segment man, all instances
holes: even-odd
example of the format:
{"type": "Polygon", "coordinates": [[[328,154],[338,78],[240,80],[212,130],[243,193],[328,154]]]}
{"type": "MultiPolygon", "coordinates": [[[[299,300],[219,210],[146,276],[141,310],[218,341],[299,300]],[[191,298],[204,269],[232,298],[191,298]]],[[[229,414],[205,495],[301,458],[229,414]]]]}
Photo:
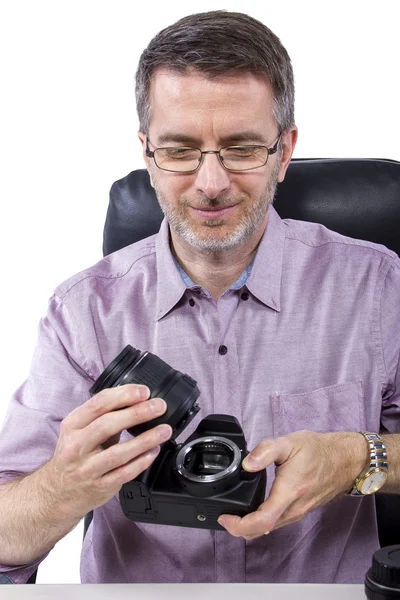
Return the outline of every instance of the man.
{"type": "MultiPolygon", "coordinates": [[[[142,54],[137,75],[137,99],[144,158],[165,217],[159,234],[111,255],[58,287],[40,327],[38,344],[28,381],[14,394],[2,433],[0,505],[1,523],[0,563],[3,581],[24,583],[53,546],[91,510],[94,518],[84,540],[81,575],[84,582],[361,582],[378,545],[373,497],[362,496],[384,484],[383,491],[400,491],[399,430],[400,262],[396,255],[381,246],[344,237],[315,224],[280,220],[272,205],[276,184],[284,179],[297,139],[293,108],[294,90],[290,59],[275,34],[248,15],[218,11],[188,16],[157,35],[142,54]],[[171,434],[170,426],[156,427],[132,439],[125,429],[164,414],[165,402],[150,400],[147,387],[131,385],[105,390],[88,399],[91,384],[127,343],[156,354],[177,369],[193,376],[201,387],[200,416],[220,412],[238,417],[252,452],[243,464],[247,470],[267,469],[267,495],[258,510],[242,518],[224,514],[220,520],[225,532],[134,523],[123,516],[117,495],[121,486],[147,468],[171,434]],[[358,432],[371,432],[369,443],[380,459],[372,461],[366,437],[358,432]]],[[[195,419],[180,438],[185,439],[199,423],[195,419]]]]}

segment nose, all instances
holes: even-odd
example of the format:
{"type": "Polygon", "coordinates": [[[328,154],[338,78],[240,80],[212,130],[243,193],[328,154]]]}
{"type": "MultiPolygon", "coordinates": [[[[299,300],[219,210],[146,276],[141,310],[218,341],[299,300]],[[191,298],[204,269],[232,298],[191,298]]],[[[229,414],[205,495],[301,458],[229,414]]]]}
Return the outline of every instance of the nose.
{"type": "Polygon", "coordinates": [[[196,189],[204,193],[210,199],[216,198],[221,193],[230,188],[230,178],[229,173],[222,165],[217,154],[213,153],[205,154],[204,153],[202,162],[196,173],[196,178],[195,183],[196,189]]]}

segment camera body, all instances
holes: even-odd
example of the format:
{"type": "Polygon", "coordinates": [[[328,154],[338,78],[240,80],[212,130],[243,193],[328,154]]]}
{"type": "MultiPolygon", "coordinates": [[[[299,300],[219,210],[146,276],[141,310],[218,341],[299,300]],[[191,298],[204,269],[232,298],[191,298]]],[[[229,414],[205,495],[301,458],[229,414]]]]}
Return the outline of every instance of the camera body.
{"type": "Polygon", "coordinates": [[[240,464],[248,452],[243,432],[236,418],[228,415],[214,414],[203,419],[193,434],[182,445],[169,441],[162,445],[159,455],[150,467],[134,480],[123,485],[120,491],[120,503],[125,516],[132,521],[210,529],[225,529],[216,522],[220,515],[227,514],[243,516],[256,510],[264,499],[266,480],[265,470],[253,473],[244,470],[240,464]]]}
{"type": "Polygon", "coordinates": [[[174,369],[157,356],[149,352],[143,352],[128,345],[109,365],[91,387],[90,393],[95,394],[104,389],[131,383],[148,385],[150,396],[164,398],[168,410],[160,417],[127,429],[131,435],[136,436],[162,423],[167,423],[172,427],[173,433],[170,440],[161,445],[160,452],[149,468],[133,480],[123,485],[119,494],[122,510],[126,517],[133,521],[209,529],[224,529],[216,522],[221,514],[245,515],[256,510],[264,499],[266,484],[266,470],[251,473],[242,469],[242,462],[248,452],[243,430],[234,416],[218,414],[209,415],[200,422],[197,428],[183,444],[177,444],[175,440],[201,409],[196,401],[200,395],[196,380],[174,369]]]}

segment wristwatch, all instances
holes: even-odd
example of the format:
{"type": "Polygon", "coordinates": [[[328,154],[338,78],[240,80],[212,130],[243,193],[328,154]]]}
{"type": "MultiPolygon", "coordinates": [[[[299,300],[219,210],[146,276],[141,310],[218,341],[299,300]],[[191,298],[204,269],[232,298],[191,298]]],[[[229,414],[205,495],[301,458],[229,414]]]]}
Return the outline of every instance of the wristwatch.
{"type": "Polygon", "coordinates": [[[388,464],[386,447],[380,435],[370,432],[360,432],[364,437],[368,443],[369,455],[369,465],[360,474],[355,480],[352,489],[347,493],[352,496],[362,496],[371,494],[377,492],[386,481],[388,474],[388,464]]]}

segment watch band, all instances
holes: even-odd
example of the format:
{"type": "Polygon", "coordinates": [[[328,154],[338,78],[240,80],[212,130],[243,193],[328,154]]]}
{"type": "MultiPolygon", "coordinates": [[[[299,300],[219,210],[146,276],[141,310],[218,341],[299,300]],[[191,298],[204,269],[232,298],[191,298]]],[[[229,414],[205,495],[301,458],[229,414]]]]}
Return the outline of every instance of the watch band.
{"type": "Polygon", "coordinates": [[[368,444],[369,458],[369,464],[360,474],[356,479],[351,490],[347,493],[352,496],[359,496],[361,497],[367,494],[374,493],[384,484],[387,476],[388,470],[387,450],[384,442],[379,434],[371,432],[359,432],[366,440],[368,444]],[[377,474],[380,481],[375,484],[372,491],[362,492],[361,488],[366,481],[373,476],[376,478],[377,474]]]}

